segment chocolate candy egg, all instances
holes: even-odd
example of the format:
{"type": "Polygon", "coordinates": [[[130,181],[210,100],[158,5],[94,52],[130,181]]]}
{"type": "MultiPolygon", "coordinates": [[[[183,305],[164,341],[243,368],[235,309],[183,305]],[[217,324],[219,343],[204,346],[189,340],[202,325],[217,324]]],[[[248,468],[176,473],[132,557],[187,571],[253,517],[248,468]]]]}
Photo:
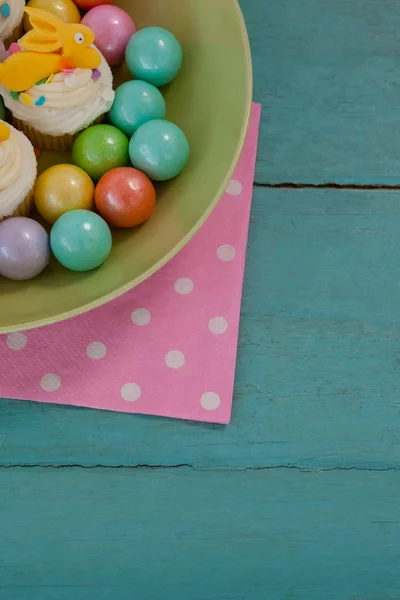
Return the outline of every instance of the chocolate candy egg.
{"type": "Polygon", "coordinates": [[[88,271],[99,267],[107,258],[111,250],[112,244],[111,232],[106,222],[98,214],[85,210],[76,210],[64,214],[57,221],[52,228],[50,236],[50,242],[53,253],[59,262],[68,269],[75,271],[88,271]]]}
{"type": "Polygon", "coordinates": [[[156,193],[153,185],[145,174],[135,169],[128,167],[122,167],[110,171],[102,177],[96,187],[95,194],[95,201],[97,210],[108,223],[116,227],[127,228],[137,226],[145,222],[151,215],[154,209],[156,198],[156,193]]]}
{"type": "Polygon", "coordinates": [[[137,32],[130,40],[127,46],[125,56],[127,65],[130,72],[135,79],[144,80],[158,87],[168,84],[176,77],[180,70],[182,65],[182,50],[178,41],[174,35],[168,31],[159,27],[148,27],[137,32]]]}
{"type": "Polygon", "coordinates": [[[74,143],[72,152],[73,158],[73,162],[87,173],[95,180],[100,179],[107,171],[121,166],[125,166],[129,164],[129,142],[126,136],[118,129],[110,125],[94,125],[87,129],[78,136],[74,143]]]}
{"type": "Polygon", "coordinates": [[[40,274],[48,264],[50,253],[49,238],[47,233],[43,227],[37,222],[32,219],[21,217],[16,217],[4,220],[0,224],[0,275],[13,280],[28,280],[33,278],[40,274]]]}
{"type": "MultiPolygon", "coordinates": [[[[78,8],[72,0],[29,0],[27,7],[42,9],[54,15],[67,23],[80,23],[81,17],[78,8]]],[[[25,13],[23,19],[23,24],[25,32],[26,32],[32,29],[32,25],[30,23],[29,17],[27,13],[25,13]]]]}
{"type": "Polygon", "coordinates": [[[101,52],[110,66],[114,66],[118,65],[123,61],[126,47],[131,37],[136,31],[135,25],[131,17],[122,9],[113,5],[108,4],[94,7],[82,18],[82,23],[92,29],[95,35],[95,45],[101,52]]]}
{"type": "Polygon", "coordinates": [[[130,159],[133,166],[147,174],[150,179],[157,181],[162,181],[170,179],[178,175],[185,166],[188,160],[190,152],[189,144],[185,135],[179,127],[169,121],[163,120],[154,120],[148,122],[140,127],[133,135],[130,141],[129,148],[130,159]]]}
{"type": "Polygon", "coordinates": [[[94,202],[94,185],[89,175],[80,168],[76,166],[67,164],[59,164],[49,168],[40,175],[35,185],[34,192],[34,199],[37,210],[48,223],[53,224],[63,214],[71,210],[80,209],[92,209],[94,202]]]}
{"type": "Polygon", "coordinates": [[[136,80],[126,82],[118,87],[115,94],[115,98],[109,114],[109,119],[111,123],[121,130],[129,137],[142,125],[150,120],[159,119],[164,119],[166,112],[166,103],[160,91],[154,86],[146,82],[136,80]]]}

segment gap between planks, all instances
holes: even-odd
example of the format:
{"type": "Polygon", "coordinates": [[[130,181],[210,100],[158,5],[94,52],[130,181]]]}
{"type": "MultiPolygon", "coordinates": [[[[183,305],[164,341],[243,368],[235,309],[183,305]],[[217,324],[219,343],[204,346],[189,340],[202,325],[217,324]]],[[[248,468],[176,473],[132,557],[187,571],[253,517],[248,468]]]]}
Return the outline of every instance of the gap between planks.
{"type": "Polygon", "coordinates": [[[294,465],[279,465],[259,467],[229,468],[221,466],[212,468],[198,467],[188,464],[164,465],[141,464],[135,465],[91,465],[71,464],[67,465],[63,464],[56,465],[48,464],[11,464],[0,466],[0,470],[8,470],[24,468],[29,469],[80,469],[84,470],[88,469],[93,470],[111,469],[128,470],[162,470],[171,469],[175,470],[182,469],[188,469],[193,471],[212,472],[236,472],[259,471],[282,470],[294,470],[301,473],[314,474],[337,471],[387,472],[400,472],[400,467],[376,468],[349,466],[351,467],[332,467],[311,469],[294,465]]]}
{"type": "Polygon", "coordinates": [[[262,183],[257,183],[255,180],[254,185],[255,188],[275,189],[327,189],[350,190],[365,190],[370,191],[379,190],[397,191],[400,189],[400,185],[392,185],[378,184],[374,185],[352,184],[325,183],[321,184],[306,183],[284,182],[276,184],[262,183]]]}

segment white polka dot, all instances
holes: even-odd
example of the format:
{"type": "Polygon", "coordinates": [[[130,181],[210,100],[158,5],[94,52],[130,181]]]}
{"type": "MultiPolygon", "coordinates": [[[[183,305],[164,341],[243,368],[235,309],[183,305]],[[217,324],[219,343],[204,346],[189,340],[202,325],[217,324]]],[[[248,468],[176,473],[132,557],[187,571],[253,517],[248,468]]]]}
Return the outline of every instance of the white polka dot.
{"type": "Polygon", "coordinates": [[[194,284],[192,280],[189,278],[179,278],[175,283],[175,284],[174,288],[177,293],[182,295],[186,295],[192,292],[194,288],[194,284]]]}
{"type": "Polygon", "coordinates": [[[138,308],[133,311],[131,316],[133,323],[139,326],[144,326],[148,324],[151,320],[151,315],[150,311],[144,308],[138,308]]]}
{"type": "Polygon", "coordinates": [[[226,192],[228,194],[234,196],[240,195],[243,189],[242,185],[239,181],[232,179],[228,185],[226,192]]]}
{"type": "Polygon", "coordinates": [[[228,328],[228,324],[226,319],[225,318],[220,316],[216,316],[216,317],[211,318],[208,325],[210,332],[217,335],[222,334],[226,332],[228,328]]]}
{"type": "Polygon", "coordinates": [[[235,257],[236,255],[236,251],[234,247],[230,245],[222,245],[218,248],[217,253],[217,255],[220,260],[226,262],[232,261],[235,257]]]}
{"type": "Polygon", "coordinates": [[[127,383],[122,386],[121,391],[121,396],[123,400],[130,402],[134,402],[138,400],[140,398],[141,394],[141,388],[135,383],[127,383]]]}
{"type": "Polygon", "coordinates": [[[16,333],[12,333],[7,336],[7,345],[10,350],[18,351],[23,349],[26,347],[27,343],[27,337],[23,333],[15,332],[16,333]]]}
{"type": "Polygon", "coordinates": [[[49,374],[44,375],[41,380],[41,386],[44,391],[48,392],[52,392],[56,391],[60,388],[61,384],[61,380],[59,376],[55,374],[51,373],[47,373],[49,374]]]}
{"type": "Polygon", "coordinates": [[[173,369],[178,369],[182,367],[185,363],[185,358],[184,354],[180,351],[176,350],[172,350],[167,353],[165,357],[165,361],[167,366],[173,369]]]}
{"type": "Polygon", "coordinates": [[[87,351],[86,349],[87,355],[88,357],[94,360],[99,360],[105,357],[107,350],[106,345],[101,342],[91,342],[87,347],[87,351]]]}
{"type": "Polygon", "coordinates": [[[221,401],[219,395],[213,392],[207,392],[203,394],[202,395],[200,401],[202,407],[206,410],[216,410],[220,405],[221,401]]]}

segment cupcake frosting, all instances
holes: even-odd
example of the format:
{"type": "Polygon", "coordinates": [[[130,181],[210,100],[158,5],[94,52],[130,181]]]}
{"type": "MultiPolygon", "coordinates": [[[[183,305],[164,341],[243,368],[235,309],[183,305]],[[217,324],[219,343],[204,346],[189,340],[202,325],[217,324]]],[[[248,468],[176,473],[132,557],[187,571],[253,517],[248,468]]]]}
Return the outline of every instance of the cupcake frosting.
{"type": "Polygon", "coordinates": [[[0,0],[0,39],[4,41],[8,38],[13,31],[20,23],[22,19],[25,7],[25,0],[0,0]]]}
{"type": "Polygon", "coordinates": [[[24,121],[42,133],[54,136],[68,134],[72,135],[90,124],[111,108],[115,94],[112,87],[113,79],[111,70],[103,56],[99,69],[68,69],[54,75],[45,82],[39,82],[23,94],[13,94],[0,84],[0,92],[3,96],[5,104],[11,111],[16,118],[24,121]]]}
{"type": "Polygon", "coordinates": [[[7,124],[10,134],[8,138],[0,143],[0,218],[11,215],[28,194],[32,188],[36,178],[37,164],[33,147],[29,140],[20,132],[11,126],[7,124]]]}

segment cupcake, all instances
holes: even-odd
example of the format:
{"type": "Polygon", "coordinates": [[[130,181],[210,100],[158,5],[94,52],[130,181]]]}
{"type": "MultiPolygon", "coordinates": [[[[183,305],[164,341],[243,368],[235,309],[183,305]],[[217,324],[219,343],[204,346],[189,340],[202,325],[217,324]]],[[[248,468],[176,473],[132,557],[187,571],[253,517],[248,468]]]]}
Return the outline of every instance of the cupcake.
{"type": "Polygon", "coordinates": [[[0,221],[7,217],[16,216],[28,216],[33,204],[33,191],[37,170],[37,165],[35,153],[31,143],[22,133],[0,119],[0,221]]]}
{"type": "Polygon", "coordinates": [[[0,0],[0,39],[7,48],[12,42],[16,42],[23,34],[22,22],[25,6],[25,0],[5,0],[7,1],[0,0]]]}
{"type": "Polygon", "coordinates": [[[67,24],[48,12],[37,9],[26,8],[33,28],[18,43],[21,49],[8,57],[0,66],[0,93],[3,97],[6,107],[11,111],[14,125],[26,134],[34,145],[43,149],[61,151],[70,149],[76,136],[84,129],[93,124],[101,122],[113,103],[114,97],[112,73],[103,56],[94,46],[94,33],[82,24],[67,24]]]}

